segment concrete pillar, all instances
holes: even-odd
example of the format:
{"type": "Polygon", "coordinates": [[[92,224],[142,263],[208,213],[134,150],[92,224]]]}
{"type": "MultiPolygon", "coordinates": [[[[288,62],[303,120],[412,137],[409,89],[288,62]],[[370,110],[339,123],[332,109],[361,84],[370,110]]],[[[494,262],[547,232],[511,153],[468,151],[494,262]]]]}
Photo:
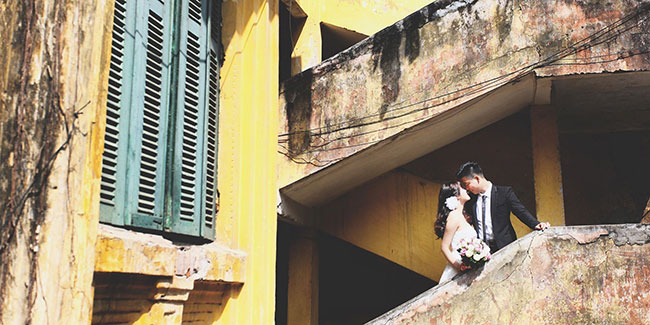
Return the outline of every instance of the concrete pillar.
{"type": "Polygon", "coordinates": [[[557,110],[551,105],[535,105],[530,108],[532,149],[533,157],[534,180],[537,215],[540,221],[548,222],[553,226],[566,225],[565,219],[562,180],[561,164],[559,148],[559,139],[557,121],[557,110]]]}
{"type": "Polygon", "coordinates": [[[319,264],[318,243],[315,230],[299,230],[291,244],[289,250],[288,285],[288,303],[287,324],[318,324],[318,314],[319,264]]]}

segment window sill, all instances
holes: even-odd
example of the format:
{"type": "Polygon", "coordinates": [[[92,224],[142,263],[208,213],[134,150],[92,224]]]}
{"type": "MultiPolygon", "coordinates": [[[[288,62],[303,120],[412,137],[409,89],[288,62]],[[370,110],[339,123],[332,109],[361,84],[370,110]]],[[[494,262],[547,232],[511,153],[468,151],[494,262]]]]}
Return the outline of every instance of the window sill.
{"type": "Polygon", "coordinates": [[[245,267],[246,253],[214,243],[203,245],[178,245],[158,235],[136,232],[107,225],[99,224],[96,252],[95,272],[111,272],[137,274],[156,276],[179,276],[194,280],[239,283],[245,283],[245,267]]]}

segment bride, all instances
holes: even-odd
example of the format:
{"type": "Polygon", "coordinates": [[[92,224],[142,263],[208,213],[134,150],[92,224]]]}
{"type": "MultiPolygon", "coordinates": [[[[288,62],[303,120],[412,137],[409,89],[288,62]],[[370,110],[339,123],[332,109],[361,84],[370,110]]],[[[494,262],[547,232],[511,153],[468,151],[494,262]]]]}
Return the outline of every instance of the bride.
{"type": "Polygon", "coordinates": [[[461,238],[470,239],[477,237],[476,231],[468,222],[469,218],[464,212],[464,205],[470,198],[466,191],[460,186],[458,182],[450,182],[452,183],[443,184],[440,191],[438,202],[438,212],[437,219],[435,223],[435,234],[442,239],[442,245],[441,250],[448,262],[443,272],[439,282],[440,283],[450,280],[459,273],[469,268],[462,263],[460,255],[457,251],[461,238]]]}

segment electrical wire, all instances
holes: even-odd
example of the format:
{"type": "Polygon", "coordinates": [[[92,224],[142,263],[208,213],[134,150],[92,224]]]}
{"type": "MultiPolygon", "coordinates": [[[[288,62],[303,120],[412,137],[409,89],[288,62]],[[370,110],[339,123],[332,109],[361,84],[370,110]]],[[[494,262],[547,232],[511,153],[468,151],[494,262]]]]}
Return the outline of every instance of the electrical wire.
{"type": "MultiPolygon", "coordinates": [[[[536,69],[544,67],[566,65],[578,65],[601,64],[621,60],[638,55],[650,53],[647,49],[633,49],[613,54],[600,55],[584,58],[567,58],[567,56],[580,53],[592,47],[612,41],[621,35],[634,28],[647,19],[647,17],[621,30],[617,29],[649,9],[649,5],[644,5],[635,12],[622,18],[615,22],[551,55],[546,58],[509,73],[457,90],[444,94],[422,100],[406,105],[392,108],[384,113],[397,111],[423,103],[423,107],[385,118],[380,120],[344,126],[331,130],[332,125],[325,127],[320,127],[302,131],[296,131],[279,135],[279,137],[285,137],[295,134],[302,134],[313,131],[319,131],[325,129],[329,130],[312,134],[309,137],[318,137],[324,140],[322,136],[324,135],[383,122],[403,117],[457,100],[480,92],[493,86],[497,87],[515,81],[536,69]],[[426,105],[426,103],[461,92],[461,95],[433,105],[426,105]],[[602,59],[598,61],[586,61],[606,57],[615,57],[611,59],[602,59]]],[[[310,145],[310,149],[297,153],[280,144],[289,141],[280,139],[279,144],[286,152],[278,151],[296,163],[313,165],[319,167],[324,167],[345,157],[326,160],[297,158],[295,156],[300,154],[333,151],[374,144],[382,140],[376,140],[360,143],[329,148],[324,148],[329,144],[346,139],[383,131],[409,124],[413,124],[432,117],[432,116],[423,116],[423,117],[378,129],[354,134],[344,135],[315,146],[310,145]]],[[[372,114],[367,116],[354,119],[351,121],[361,121],[368,118],[377,116],[380,114],[372,114]]],[[[416,126],[401,133],[406,134],[421,129],[416,126]]],[[[347,121],[334,126],[340,126],[351,122],[347,121]]]]}
{"type": "MultiPolygon", "coordinates": [[[[425,116],[419,118],[410,120],[396,124],[391,125],[381,128],[358,133],[354,133],[326,140],[321,136],[317,136],[325,142],[315,145],[310,145],[308,152],[321,152],[341,149],[341,147],[330,148],[326,149],[320,149],[330,144],[338,141],[370,134],[387,130],[403,126],[409,124],[414,124],[427,119],[431,118],[431,116],[425,116]]],[[[580,59],[583,60],[593,58],[600,58],[610,56],[615,56],[614,59],[596,61],[584,62],[552,63],[547,66],[576,65],[580,65],[599,64],[617,61],[638,55],[646,54],[650,53],[648,50],[635,52],[629,51],[620,52],[616,54],[601,55],[580,59]]],[[[455,97],[454,99],[430,106],[423,107],[419,110],[425,110],[437,106],[444,105],[457,99],[455,97]]],[[[283,148],[291,154],[298,154],[294,152],[283,146],[283,148]]]]}
{"type": "MultiPolygon", "coordinates": [[[[407,108],[433,100],[463,92],[470,89],[477,87],[482,90],[498,82],[515,74],[549,65],[549,64],[567,56],[580,52],[586,49],[614,39],[623,33],[637,26],[634,25],[620,32],[601,40],[597,40],[603,36],[607,36],[609,31],[626,23],[648,9],[646,5],[637,11],[613,23],[561,50],[546,58],[509,73],[499,76],[437,96],[420,100],[416,102],[401,106],[397,106],[382,113],[376,113],[360,117],[343,122],[326,126],[280,134],[279,137],[286,137],[291,135],[308,133],[312,136],[318,136],[333,133],[352,128],[360,127],[383,122],[391,118],[384,118],[376,121],[366,122],[361,122],[357,124],[349,124],[352,123],[362,121],[366,119],[380,116],[395,111],[407,108]]],[[[416,109],[393,118],[398,118],[411,113],[421,111],[421,109],[416,109]]],[[[457,98],[462,98],[474,93],[461,95],[457,98]]],[[[459,74],[466,74],[475,68],[465,71],[459,74]]]]}

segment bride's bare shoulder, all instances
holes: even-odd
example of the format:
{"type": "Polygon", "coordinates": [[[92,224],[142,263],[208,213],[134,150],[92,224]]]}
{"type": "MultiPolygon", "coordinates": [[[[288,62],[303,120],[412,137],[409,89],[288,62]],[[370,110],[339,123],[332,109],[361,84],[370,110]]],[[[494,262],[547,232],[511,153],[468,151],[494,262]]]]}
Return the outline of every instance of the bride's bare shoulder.
{"type": "Polygon", "coordinates": [[[455,210],[450,212],[447,218],[447,222],[457,223],[464,219],[464,217],[461,210],[455,210]]]}

